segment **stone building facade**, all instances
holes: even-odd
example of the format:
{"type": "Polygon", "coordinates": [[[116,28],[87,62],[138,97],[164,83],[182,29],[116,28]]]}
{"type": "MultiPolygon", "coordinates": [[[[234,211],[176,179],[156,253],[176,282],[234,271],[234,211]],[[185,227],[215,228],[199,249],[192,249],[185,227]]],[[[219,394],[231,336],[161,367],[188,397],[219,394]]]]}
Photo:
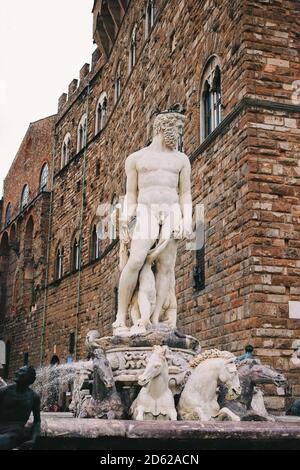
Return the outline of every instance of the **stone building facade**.
{"type": "Polygon", "coordinates": [[[12,375],[16,369],[25,362],[39,363],[42,309],[46,282],[48,234],[51,194],[52,149],[54,123],[54,116],[32,123],[29,127],[4,183],[4,197],[2,203],[0,243],[0,333],[1,339],[5,340],[7,353],[7,365],[4,376],[12,375]]]}
{"type": "MultiPolygon", "coordinates": [[[[47,284],[40,282],[44,302],[36,321],[35,337],[38,345],[37,357],[47,364],[55,353],[64,362],[68,357],[81,358],[85,357],[84,341],[87,330],[97,328],[105,335],[111,333],[111,323],[115,319],[118,279],[118,240],[112,236],[113,227],[102,226],[107,237],[99,243],[95,230],[97,207],[104,204],[116,204],[125,191],[124,163],[127,155],[150,143],[154,109],[165,109],[178,102],[184,107],[186,116],[183,149],[191,158],[193,203],[204,205],[205,246],[197,252],[186,250],[185,242],[180,245],[176,269],[179,329],[200,339],[203,349],[214,346],[240,354],[247,343],[251,342],[260,358],[289,375],[291,395],[300,395],[299,373],[288,371],[293,339],[300,338],[300,319],[292,318],[300,307],[300,169],[299,162],[300,140],[300,40],[298,19],[300,6],[297,0],[133,0],[95,0],[93,12],[95,49],[91,65],[85,64],[80,71],[80,80],[70,82],[68,93],[61,96],[53,134],[53,173],[48,261],[45,265],[47,284]]],[[[1,318],[0,336],[17,340],[15,365],[19,364],[26,341],[7,306],[1,318]]],[[[283,406],[283,399],[271,396],[268,403],[274,408],[283,406]]],[[[27,322],[32,314],[28,309],[22,313],[22,320],[27,322]]],[[[7,269],[2,259],[2,278],[7,269]]],[[[9,189],[6,184],[4,211],[9,189]]]]}

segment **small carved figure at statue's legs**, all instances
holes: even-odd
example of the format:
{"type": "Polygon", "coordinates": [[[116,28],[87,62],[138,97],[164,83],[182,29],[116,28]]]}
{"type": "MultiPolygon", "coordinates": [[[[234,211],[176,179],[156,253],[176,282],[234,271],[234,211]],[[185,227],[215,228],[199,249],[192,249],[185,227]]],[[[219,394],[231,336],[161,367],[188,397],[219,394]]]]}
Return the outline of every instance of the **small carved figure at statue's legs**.
{"type": "Polygon", "coordinates": [[[177,240],[171,239],[169,243],[165,249],[160,255],[157,260],[157,264],[156,266],[157,270],[156,277],[156,289],[157,293],[156,302],[156,306],[152,316],[152,320],[153,324],[158,324],[163,306],[165,303],[167,298],[171,293],[172,286],[171,284],[173,279],[175,268],[176,259],[177,251],[177,240]]]}
{"type": "Polygon", "coordinates": [[[138,296],[138,301],[140,308],[140,312],[141,316],[140,320],[142,326],[146,327],[150,324],[150,320],[152,308],[152,306],[148,296],[146,292],[142,291],[139,291],[138,296]]]}
{"type": "Polygon", "coordinates": [[[163,307],[162,320],[164,322],[172,328],[176,328],[177,318],[177,302],[175,288],[175,273],[170,273],[170,292],[168,297],[163,307]]]}
{"type": "Polygon", "coordinates": [[[138,302],[138,290],[136,289],[133,295],[130,308],[130,316],[133,326],[138,325],[139,322],[141,317],[138,302]]]}
{"type": "Polygon", "coordinates": [[[113,328],[126,328],[126,319],[129,305],[131,301],[138,279],[139,273],[143,266],[147,257],[149,251],[158,237],[159,231],[159,225],[155,217],[149,215],[145,210],[145,213],[141,213],[136,225],[131,243],[129,259],[121,274],[119,285],[118,310],[116,321],[113,325],[113,328]],[[140,228],[144,226],[149,227],[149,231],[150,238],[144,238],[139,235],[144,233],[148,231],[140,228]]]}

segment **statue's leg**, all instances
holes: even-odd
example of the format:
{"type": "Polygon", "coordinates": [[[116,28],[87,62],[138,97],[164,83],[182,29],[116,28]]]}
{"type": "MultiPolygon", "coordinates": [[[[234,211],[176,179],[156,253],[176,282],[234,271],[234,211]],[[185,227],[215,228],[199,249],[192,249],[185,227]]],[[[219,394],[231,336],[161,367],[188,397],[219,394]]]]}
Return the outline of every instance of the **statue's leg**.
{"type": "Polygon", "coordinates": [[[150,324],[151,308],[151,304],[149,299],[147,293],[142,290],[140,290],[138,294],[138,298],[139,306],[141,317],[141,322],[142,326],[146,327],[150,324]]]}
{"type": "Polygon", "coordinates": [[[131,307],[131,316],[132,324],[134,325],[138,325],[138,321],[139,322],[141,317],[138,302],[138,294],[137,290],[136,290],[132,298],[131,307]]]}
{"type": "Polygon", "coordinates": [[[116,320],[112,327],[117,328],[121,328],[126,326],[126,319],[129,305],[131,301],[137,282],[139,273],[145,261],[150,249],[158,237],[159,231],[159,225],[155,217],[153,217],[146,212],[142,214],[137,222],[130,247],[130,254],[129,259],[120,276],[118,299],[118,311],[116,320]],[[149,227],[148,233],[150,238],[145,237],[145,232],[142,233],[141,228],[144,224],[149,227]],[[142,236],[137,236],[139,232],[142,236]]]}
{"type": "Polygon", "coordinates": [[[164,307],[164,320],[170,327],[175,328],[176,328],[177,320],[177,302],[175,288],[175,270],[170,276],[170,290],[169,297],[167,300],[167,305],[165,309],[164,307]]]}
{"type": "MultiPolygon", "coordinates": [[[[170,293],[175,275],[175,267],[177,251],[177,240],[171,239],[169,243],[163,252],[159,256],[157,260],[156,288],[157,293],[156,306],[152,316],[152,320],[153,324],[158,324],[162,309],[167,297],[170,293]]],[[[173,314],[174,317],[174,311],[173,314]]]]}

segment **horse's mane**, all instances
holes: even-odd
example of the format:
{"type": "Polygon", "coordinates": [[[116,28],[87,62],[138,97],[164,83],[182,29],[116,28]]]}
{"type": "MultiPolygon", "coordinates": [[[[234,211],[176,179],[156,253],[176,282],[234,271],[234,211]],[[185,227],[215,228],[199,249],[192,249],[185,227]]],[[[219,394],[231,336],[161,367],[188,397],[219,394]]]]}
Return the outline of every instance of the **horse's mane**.
{"type": "Polygon", "coordinates": [[[229,359],[235,359],[235,356],[231,353],[227,351],[221,351],[217,349],[211,349],[205,351],[191,361],[190,366],[193,368],[197,367],[200,363],[208,359],[220,358],[229,359]]]}

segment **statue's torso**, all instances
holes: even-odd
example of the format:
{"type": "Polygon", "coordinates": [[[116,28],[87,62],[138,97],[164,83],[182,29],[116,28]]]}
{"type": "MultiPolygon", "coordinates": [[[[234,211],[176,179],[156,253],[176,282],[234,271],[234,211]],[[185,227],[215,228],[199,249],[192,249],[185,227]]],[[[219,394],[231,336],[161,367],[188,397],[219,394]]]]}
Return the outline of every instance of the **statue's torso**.
{"type": "Polygon", "coordinates": [[[139,153],[136,159],[136,168],[138,176],[138,202],[141,204],[174,204],[179,201],[178,190],[179,176],[184,164],[183,155],[176,151],[164,152],[153,152],[148,148],[139,153]]]}
{"type": "Polygon", "coordinates": [[[34,393],[30,388],[24,392],[20,393],[17,393],[15,384],[10,386],[6,387],[0,401],[0,422],[13,422],[25,424],[28,420],[34,404],[34,393]]]}

